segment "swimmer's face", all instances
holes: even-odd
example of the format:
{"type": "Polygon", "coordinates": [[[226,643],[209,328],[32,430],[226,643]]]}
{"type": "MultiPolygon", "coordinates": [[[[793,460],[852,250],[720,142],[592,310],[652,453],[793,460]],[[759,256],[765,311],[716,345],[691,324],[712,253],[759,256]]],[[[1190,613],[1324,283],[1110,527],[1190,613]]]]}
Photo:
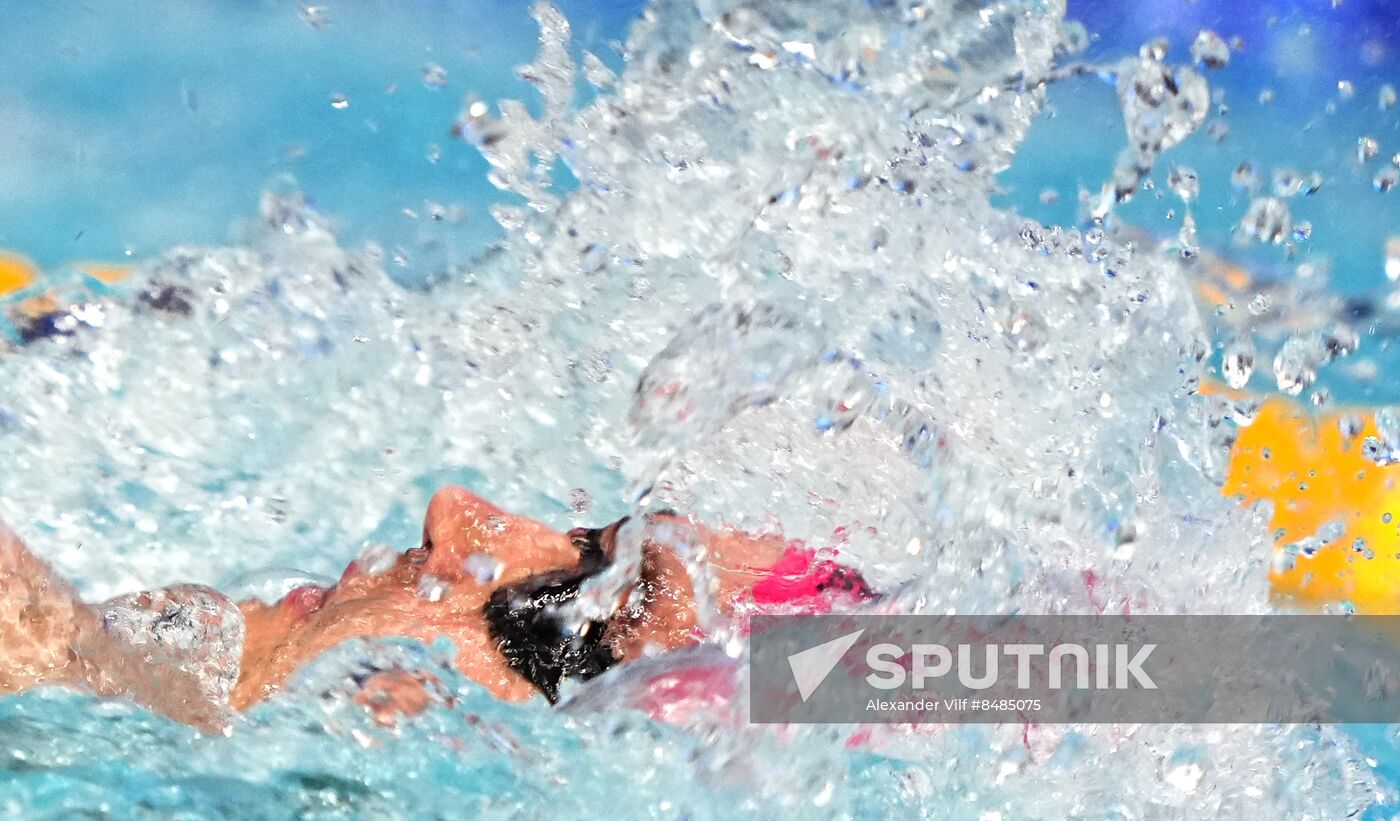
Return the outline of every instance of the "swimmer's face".
{"type": "Polygon", "coordinates": [[[427,552],[422,571],[446,580],[473,579],[480,582],[494,575],[493,581],[508,582],[551,569],[571,567],[577,563],[578,551],[568,537],[535,520],[506,512],[465,488],[447,487],[437,492],[429,504],[424,529],[424,546],[427,552]]]}

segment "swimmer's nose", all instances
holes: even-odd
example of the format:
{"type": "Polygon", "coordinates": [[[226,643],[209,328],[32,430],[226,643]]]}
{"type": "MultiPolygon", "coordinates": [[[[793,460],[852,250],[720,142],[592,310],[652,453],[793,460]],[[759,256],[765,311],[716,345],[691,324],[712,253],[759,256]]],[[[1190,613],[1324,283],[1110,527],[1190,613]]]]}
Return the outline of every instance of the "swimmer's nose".
{"type": "Polygon", "coordinates": [[[535,520],[507,512],[465,488],[447,487],[437,492],[430,502],[425,520],[423,572],[445,579],[459,579],[480,574],[468,570],[469,563],[498,567],[500,578],[572,566],[577,563],[579,556],[568,537],[535,520]]]}
{"type": "Polygon", "coordinates": [[[429,503],[425,519],[422,550],[426,553],[423,559],[425,572],[447,578],[454,578],[461,574],[464,563],[469,555],[484,549],[492,528],[515,518],[466,488],[450,486],[436,492],[429,503]]]}
{"type": "Polygon", "coordinates": [[[507,517],[506,513],[482,497],[463,487],[449,486],[438,490],[429,502],[425,518],[423,546],[432,549],[436,546],[455,542],[463,531],[476,524],[489,522],[494,518],[507,517]]]}

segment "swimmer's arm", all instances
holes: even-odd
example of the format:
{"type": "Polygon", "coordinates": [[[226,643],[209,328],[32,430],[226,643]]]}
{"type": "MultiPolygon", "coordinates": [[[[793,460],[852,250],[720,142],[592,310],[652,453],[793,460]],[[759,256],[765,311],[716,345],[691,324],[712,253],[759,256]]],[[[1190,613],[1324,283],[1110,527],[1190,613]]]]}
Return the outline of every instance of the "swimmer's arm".
{"type": "Polygon", "coordinates": [[[12,532],[0,524],[0,694],[16,693],[42,685],[60,685],[85,690],[99,695],[129,698],[145,707],[201,729],[220,729],[228,723],[222,712],[203,695],[195,676],[172,665],[154,667],[144,662],[132,649],[103,631],[95,613],[79,599],[76,590],[27,549],[12,532]]]}

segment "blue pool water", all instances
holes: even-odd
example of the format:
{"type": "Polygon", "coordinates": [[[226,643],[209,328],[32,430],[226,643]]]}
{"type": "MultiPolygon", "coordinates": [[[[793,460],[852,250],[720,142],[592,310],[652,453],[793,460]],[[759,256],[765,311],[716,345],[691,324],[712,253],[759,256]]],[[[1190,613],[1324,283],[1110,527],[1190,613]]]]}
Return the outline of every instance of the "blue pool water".
{"type": "MultiPolygon", "coordinates": [[[[9,4],[0,37],[5,198],[0,199],[0,243],[46,265],[150,255],[179,243],[224,241],[255,207],[258,189],[281,174],[292,174],[352,239],[370,239],[411,250],[439,237],[452,250],[409,255],[407,279],[426,275],[443,262],[468,258],[499,234],[487,206],[502,195],[486,181],[486,162],[449,133],[464,96],[527,96],[513,69],[531,57],[536,33],[525,3],[506,1],[320,4],[328,22],[321,28],[305,22],[299,4],[264,1],[113,8],[75,3],[9,4]],[[468,213],[461,225],[424,227],[401,212],[423,210],[424,201],[461,205],[468,213]],[[425,87],[422,70],[430,64],[446,69],[446,86],[425,87]],[[350,100],[344,111],[330,106],[337,92],[350,100]]],[[[1203,240],[1223,248],[1243,202],[1228,177],[1240,162],[1318,170],[1327,177],[1327,195],[1297,208],[1316,228],[1300,254],[1331,259],[1337,287],[1354,292],[1383,285],[1383,237],[1400,226],[1400,197],[1377,195],[1353,161],[1355,138],[1374,135],[1387,158],[1400,144],[1400,125],[1375,104],[1380,85],[1400,79],[1400,21],[1386,0],[1349,0],[1332,8],[1320,0],[1290,0],[1241,8],[1218,2],[1075,0],[1068,10],[1094,37],[1086,59],[1118,59],[1156,35],[1167,37],[1181,56],[1201,27],[1245,40],[1226,71],[1211,77],[1229,108],[1230,137],[1219,144],[1200,131],[1179,148],[1172,161],[1194,166],[1205,180],[1198,217],[1203,240]],[[1356,97],[1339,103],[1337,82],[1351,81],[1356,97]],[[1365,208],[1334,208],[1332,202],[1364,202],[1365,208]],[[1272,104],[1258,102],[1265,88],[1276,91],[1272,104]]],[[[1087,77],[1054,87],[1049,114],[1038,121],[1012,169],[1000,176],[1007,203],[1048,224],[1071,224],[1077,219],[1075,192],[1104,180],[1122,143],[1121,117],[1109,83],[1087,77]],[[1045,188],[1059,192],[1057,204],[1039,201],[1045,188]]],[[[644,5],[637,0],[572,1],[559,4],[574,25],[576,50],[588,49],[616,68],[622,63],[614,48],[644,5]]],[[[1142,197],[1125,212],[1140,225],[1173,230],[1161,217],[1171,205],[1142,197]]],[[[1282,265],[1281,254],[1264,252],[1251,258],[1265,267],[1282,265]]]]}

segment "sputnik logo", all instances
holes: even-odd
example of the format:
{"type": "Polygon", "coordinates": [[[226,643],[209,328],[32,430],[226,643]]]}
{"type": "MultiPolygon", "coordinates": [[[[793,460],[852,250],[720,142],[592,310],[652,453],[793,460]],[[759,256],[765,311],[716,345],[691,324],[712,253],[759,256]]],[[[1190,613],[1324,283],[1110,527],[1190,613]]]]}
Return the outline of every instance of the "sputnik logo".
{"type": "Polygon", "coordinates": [[[805,703],[864,632],[863,628],[856,631],[803,651],[787,656],[802,701],[805,703]]]}

